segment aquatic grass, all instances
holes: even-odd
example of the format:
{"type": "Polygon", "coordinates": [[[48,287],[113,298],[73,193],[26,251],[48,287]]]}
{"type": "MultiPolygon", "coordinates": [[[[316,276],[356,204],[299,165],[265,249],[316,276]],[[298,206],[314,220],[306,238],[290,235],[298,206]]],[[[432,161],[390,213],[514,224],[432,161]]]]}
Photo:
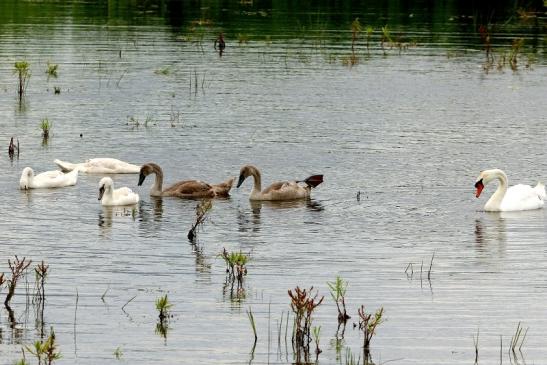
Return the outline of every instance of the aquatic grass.
{"type": "Polygon", "coordinates": [[[159,317],[160,321],[163,321],[168,315],[168,311],[172,308],[172,304],[168,301],[168,297],[167,294],[163,296],[157,299],[156,298],[155,304],[156,308],[159,313],[158,317],[159,317]]]}
{"type": "Polygon", "coordinates": [[[254,337],[254,342],[256,345],[257,339],[257,335],[256,324],[253,313],[251,307],[249,307],[249,308],[246,312],[253,331],[254,337]]]}
{"type": "Polygon", "coordinates": [[[54,331],[52,327],[50,333],[46,341],[36,341],[32,347],[26,346],[27,351],[36,356],[39,365],[43,363],[45,365],[50,365],[56,360],[62,358],[61,354],[58,350],[57,345],[55,339],[56,339],[54,331]]]}
{"type": "Polygon", "coordinates": [[[292,340],[293,348],[295,349],[296,361],[298,363],[304,362],[309,364],[309,344],[312,340],[311,333],[311,328],[314,310],[321,304],[324,299],[323,295],[320,299],[318,293],[313,294],[313,286],[308,289],[302,289],[298,286],[293,290],[288,290],[288,294],[291,300],[290,307],[294,314],[293,333],[292,340]]]}
{"type": "Polygon", "coordinates": [[[384,309],[382,307],[375,312],[374,314],[366,312],[363,304],[358,310],[359,320],[359,328],[363,333],[363,347],[365,355],[369,355],[370,344],[372,339],[376,333],[376,328],[384,321],[383,316],[384,309]]]}
{"type": "Polygon", "coordinates": [[[362,31],[362,26],[360,22],[358,17],[354,19],[354,20],[351,24],[352,39],[351,48],[353,54],[355,51],[355,44],[358,39],[359,36],[362,31]]]}
{"type": "Polygon", "coordinates": [[[327,282],[330,292],[331,296],[335,302],[337,307],[338,313],[338,322],[346,322],[350,317],[347,313],[345,303],[345,296],[348,284],[348,282],[343,280],[340,276],[336,276],[335,281],[333,282],[327,282]]]}
{"type": "Polygon", "coordinates": [[[48,76],[49,77],[53,77],[57,78],[58,74],[58,64],[53,64],[48,62],[47,64],[46,73],[48,76]]]}
{"type": "Polygon", "coordinates": [[[509,64],[512,70],[515,71],[518,69],[518,56],[521,49],[524,43],[524,39],[522,38],[518,38],[513,40],[511,48],[509,55],[509,64]]]}
{"type": "Polygon", "coordinates": [[[121,360],[121,359],[123,355],[123,353],[120,347],[117,347],[113,353],[114,355],[117,360],[121,360]]]}
{"type": "Polygon", "coordinates": [[[525,341],[529,327],[524,330],[521,326],[521,322],[518,322],[518,324],[514,334],[511,339],[510,345],[510,349],[512,353],[515,353],[515,348],[516,350],[518,345],[518,351],[521,352],[521,349],[525,341]],[[519,343],[520,340],[520,345],[519,343]]]}
{"type": "Polygon", "coordinates": [[[196,217],[194,222],[192,226],[187,235],[188,241],[194,242],[197,237],[197,229],[206,222],[208,212],[212,209],[212,200],[204,200],[197,204],[195,209],[196,213],[196,217]]]}
{"type": "Polygon", "coordinates": [[[243,280],[243,276],[247,274],[247,270],[246,265],[249,260],[249,256],[241,251],[237,252],[228,252],[224,247],[221,256],[224,260],[226,264],[226,271],[231,278],[236,279],[240,282],[243,280]]]}
{"type": "Polygon", "coordinates": [[[42,119],[39,126],[42,131],[43,138],[45,139],[49,138],[49,134],[52,127],[52,122],[50,122],[47,118],[43,118],[45,119],[42,119]]]}
{"type": "Polygon", "coordinates": [[[346,350],[344,360],[344,365],[359,365],[360,363],[360,356],[356,359],[350,348],[348,347],[346,350]]]}
{"type": "Polygon", "coordinates": [[[312,336],[316,346],[316,348],[315,350],[316,356],[320,354],[322,351],[320,348],[320,338],[321,326],[314,326],[312,329],[312,336]]]}
{"type": "Polygon", "coordinates": [[[155,70],[154,73],[158,75],[162,75],[167,76],[171,74],[172,72],[170,67],[168,66],[166,66],[155,70]]]}
{"type": "Polygon", "coordinates": [[[29,63],[26,61],[17,61],[14,65],[14,73],[18,75],[18,89],[19,101],[20,103],[26,90],[28,85],[29,80],[31,76],[29,63]]]}
{"type": "Polygon", "coordinates": [[[247,34],[242,33],[238,33],[237,36],[238,42],[240,45],[245,44],[247,44],[249,41],[249,35],[247,34]]]}
{"type": "Polygon", "coordinates": [[[372,38],[372,35],[374,31],[374,28],[370,25],[365,28],[366,36],[366,44],[367,52],[369,52],[369,45],[372,38]]]}

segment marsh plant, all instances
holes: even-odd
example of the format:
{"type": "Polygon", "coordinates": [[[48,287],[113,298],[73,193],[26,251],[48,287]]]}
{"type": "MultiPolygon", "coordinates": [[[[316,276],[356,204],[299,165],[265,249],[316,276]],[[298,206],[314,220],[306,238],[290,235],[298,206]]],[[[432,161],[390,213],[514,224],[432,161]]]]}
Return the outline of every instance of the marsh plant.
{"type": "Polygon", "coordinates": [[[42,135],[45,140],[46,140],[49,138],[51,127],[52,129],[52,122],[51,122],[46,118],[45,118],[41,120],[40,124],[40,128],[42,131],[42,135]]]}
{"type": "Polygon", "coordinates": [[[36,356],[38,361],[38,365],[51,365],[56,360],[60,359],[62,357],[57,347],[55,339],[55,333],[52,327],[49,337],[44,341],[36,341],[33,346],[26,346],[27,351],[36,356]]]}
{"type": "Polygon", "coordinates": [[[172,308],[172,304],[169,302],[167,294],[157,299],[156,298],[155,304],[158,314],[159,319],[163,322],[167,317],[168,319],[168,313],[171,308],[172,308]]]}
{"type": "Polygon", "coordinates": [[[309,364],[309,344],[312,340],[311,331],[314,310],[322,303],[324,297],[323,295],[320,299],[318,293],[313,294],[313,286],[308,289],[302,289],[297,286],[294,290],[288,290],[288,294],[291,299],[291,309],[294,314],[294,318],[292,342],[296,357],[296,362],[299,363],[304,362],[309,364]]]}
{"type": "Polygon", "coordinates": [[[330,292],[331,296],[335,302],[338,310],[338,323],[344,323],[351,317],[347,314],[345,302],[345,296],[348,284],[348,282],[343,280],[340,276],[337,276],[334,282],[327,282],[330,292]]]}
{"type": "Polygon", "coordinates": [[[46,73],[49,76],[47,77],[52,77],[57,78],[58,74],[58,64],[53,64],[48,62],[47,64],[46,73]]]}
{"type": "Polygon", "coordinates": [[[197,236],[197,229],[204,223],[207,218],[207,213],[211,210],[212,206],[212,200],[204,200],[197,204],[195,209],[196,213],[196,217],[194,222],[188,233],[187,238],[192,242],[194,242],[197,236]]]}
{"type": "Polygon", "coordinates": [[[24,256],[22,260],[15,256],[15,258],[12,262],[9,258],[8,263],[11,273],[11,277],[7,281],[8,288],[8,292],[4,302],[5,306],[9,308],[9,304],[15,292],[18,280],[23,276],[28,266],[33,262],[29,259],[28,262],[24,256]]]}
{"type": "Polygon", "coordinates": [[[314,326],[312,329],[312,336],[316,346],[315,351],[316,356],[318,356],[322,351],[320,348],[320,338],[321,326],[314,326]]]}
{"type": "Polygon", "coordinates": [[[8,153],[10,160],[14,160],[12,159],[16,156],[19,157],[19,141],[17,138],[17,144],[14,143],[14,137],[11,137],[10,142],[8,149],[8,153]]]}
{"type": "Polygon", "coordinates": [[[14,63],[14,73],[18,75],[18,91],[19,101],[21,101],[25,92],[31,75],[30,70],[30,64],[26,61],[19,61],[14,63]]]}
{"type": "Polygon", "coordinates": [[[383,321],[383,314],[384,310],[383,307],[377,310],[374,314],[366,312],[364,306],[363,305],[358,309],[359,321],[359,328],[363,333],[363,346],[365,357],[367,359],[370,352],[370,344],[372,339],[376,333],[376,329],[383,321]]]}
{"type": "Polygon", "coordinates": [[[384,53],[384,55],[386,54],[385,47],[385,43],[388,43],[390,46],[393,42],[391,35],[391,32],[387,24],[385,26],[381,27],[382,32],[381,43],[381,47],[384,53]]]}
{"type": "Polygon", "coordinates": [[[45,282],[48,275],[49,265],[46,265],[42,259],[42,262],[35,267],[35,287],[36,293],[35,297],[39,300],[43,300],[45,297],[45,282]]]}
{"type": "Polygon", "coordinates": [[[238,283],[238,287],[241,287],[243,281],[243,277],[247,274],[247,270],[246,265],[249,260],[249,256],[241,251],[237,252],[228,252],[224,247],[221,255],[224,260],[226,264],[226,271],[231,281],[237,280],[238,283]]]}

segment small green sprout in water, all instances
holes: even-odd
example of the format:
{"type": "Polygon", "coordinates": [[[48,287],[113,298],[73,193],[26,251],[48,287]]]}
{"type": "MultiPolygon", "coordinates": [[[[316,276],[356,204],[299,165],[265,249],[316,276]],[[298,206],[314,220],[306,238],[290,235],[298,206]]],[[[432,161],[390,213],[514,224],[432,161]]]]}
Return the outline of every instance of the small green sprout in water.
{"type": "Polygon", "coordinates": [[[237,35],[239,45],[240,44],[247,44],[249,41],[249,36],[247,34],[239,33],[237,35]]]}
{"type": "Polygon", "coordinates": [[[247,274],[247,270],[246,265],[249,260],[249,256],[241,252],[228,252],[224,247],[222,254],[221,254],[227,266],[226,271],[232,278],[237,278],[238,280],[242,280],[242,277],[247,274]]]}
{"type": "Polygon", "coordinates": [[[352,39],[352,44],[351,49],[352,47],[352,52],[353,54],[355,50],[354,49],[355,43],[357,40],[362,30],[362,26],[360,22],[358,17],[351,23],[352,39]]]}
{"type": "Polygon", "coordinates": [[[46,118],[44,118],[40,123],[40,128],[42,131],[43,138],[46,139],[49,137],[49,133],[52,127],[52,122],[51,122],[46,118]]]}
{"type": "Polygon", "coordinates": [[[166,317],[167,319],[168,312],[172,305],[168,300],[167,294],[157,299],[155,303],[157,309],[159,313],[159,317],[160,321],[163,321],[166,317]]]}
{"type": "Polygon", "coordinates": [[[314,326],[312,329],[312,336],[314,341],[316,345],[316,347],[315,351],[316,355],[319,355],[322,351],[320,348],[320,338],[321,326],[314,326]]]}
{"type": "Polygon", "coordinates": [[[348,284],[348,282],[343,280],[340,276],[337,276],[334,282],[327,282],[331,295],[336,304],[338,311],[338,323],[345,323],[350,317],[347,313],[345,303],[345,296],[348,284]]]}
{"type": "Polygon", "coordinates": [[[372,26],[368,25],[365,30],[366,32],[366,45],[367,51],[369,50],[369,46],[372,35],[374,30],[372,26]]]}
{"type": "Polygon", "coordinates": [[[115,353],[113,353],[116,359],[119,360],[122,358],[123,354],[123,353],[120,347],[117,347],[114,352],[115,353]]]}
{"type": "Polygon", "coordinates": [[[18,90],[19,100],[21,101],[27,87],[29,79],[31,75],[29,67],[31,67],[27,61],[19,61],[14,63],[14,73],[18,74],[18,79],[19,83],[18,86],[18,90]]]}
{"type": "Polygon", "coordinates": [[[58,64],[52,64],[48,62],[47,65],[46,73],[48,76],[55,77],[55,78],[59,75],[57,74],[58,70],[58,64]]]}

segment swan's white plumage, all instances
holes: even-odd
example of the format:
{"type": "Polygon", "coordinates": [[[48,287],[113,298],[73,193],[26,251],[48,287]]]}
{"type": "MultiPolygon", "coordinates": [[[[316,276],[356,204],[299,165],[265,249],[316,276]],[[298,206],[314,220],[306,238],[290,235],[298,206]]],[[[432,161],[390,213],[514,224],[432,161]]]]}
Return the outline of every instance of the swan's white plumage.
{"type": "Polygon", "coordinates": [[[508,182],[506,174],[500,169],[487,170],[482,171],[477,179],[476,185],[480,183],[484,186],[493,180],[499,180],[499,186],[495,192],[485,205],[484,208],[487,211],[518,211],[538,209],[543,207],[546,194],[545,188],[543,184],[539,183],[534,187],[529,185],[519,184],[508,188],[508,182]]]}
{"type": "Polygon", "coordinates": [[[29,167],[25,167],[22,172],[19,184],[20,189],[27,190],[25,189],[44,188],[56,188],[76,185],[78,178],[78,173],[79,169],[77,168],[68,173],[64,173],[58,170],[42,172],[42,173],[35,175],[33,169],[29,167]]]}
{"type": "Polygon", "coordinates": [[[56,159],[54,162],[64,171],[71,171],[77,167],[83,172],[91,174],[115,174],[140,173],[140,166],[135,165],[113,158],[94,158],[82,163],[70,163],[56,159]]]}
{"type": "Polygon", "coordinates": [[[105,177],[100,180],[99,185],[99,199],[103,206],[112,206],[133,205],[139,203],[139,195],[133,192],[130,188],[126,187],[122,187],[114,190],[114,185],[112,179],[109,177],[105,177]]]}

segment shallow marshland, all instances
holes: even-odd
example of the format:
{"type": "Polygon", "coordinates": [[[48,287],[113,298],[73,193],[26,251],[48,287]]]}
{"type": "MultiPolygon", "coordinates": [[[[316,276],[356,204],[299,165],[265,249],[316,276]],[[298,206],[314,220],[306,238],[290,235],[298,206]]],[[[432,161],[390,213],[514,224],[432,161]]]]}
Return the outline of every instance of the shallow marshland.
{"type": "MultiPolygon", "coordinates": [[[[509,67],[485,69],[485,50],[474,24],[480,23],[480,10],[456,9],[430,14],[421,8],[407,9],[298,9],[235,3],[223,10],[214,6],[186,10],[183,18],[171,17],[173,9],[121,6],[104,9],[82,1],[70,4],[7,1],[0,4],[0,141],[20,139],[20,158],[0,157],[0,184],[5,212],[0,219],[0,272],[8,272],[7,260],[15,255],[48,262],[50,272],[45,288],[44,328],[54,327],[62,357],[57,363],[95,364],[124,362],[134,364],[199,363],[293,363],[289,332],[286,345],[284,326],[278,343],[279,323],[289,310],[288,288],[314,286],[326,299],[317,309],[314,325],[321,326],[321,364],[345,362],[346,347],[359,356],[363,339],[353,326],[361,303],[371,311],[383,305],[385,319],[371,345],[371,357],[376,364],[392,360],[407,364],[469,364],[475,360],[473,337],[479,328],[479,363],[498,363],[502,335],[504,362],[509,362],[508,346],[519,321],[530,330],[518,359],[532,364],[545,358],[547,222],[544,211],[492,214],[480,211],[494,186],[489,186],[478,201],[472,188],[479,170],[498,166],[507,172],[510,183],[533,183],[547,179],[545,111],[546,79],[544,38],[545,18],[523,19],[509,11],[493,21],[493,55],[509,54],[513,38],[525,38],[516,72],[509,67]],[[75,162],[105,155],[136,163],[154,161],[163,167],[167,182],[193,177],[214,183],[236,175],[243,164],[252,163],[261,168],[264,182],[323,173],[326,181],[314,191],[311,201],[249,204],[250,180],[227,199],[214,201],[208,220],[199,230],[197,244],[191,245],[185,237],[195,218],[196,201],[148,197],[151,180],[137,188],[138,175],[114,175],[116,185],[133,187],[143,199],[136,209],[103,209],[97,201],[99,176],[81,174],[77,186],[54,190],[18,191],[20,171],[28,165],[39,171],[55,169],[54,158],[75,162]],[[346,298],[350,318],[338,356],[336,342],[337,312],[326,285],[338,275],[349,282],[346,298]],[[243,292],[229,291],[222,249],[251,253],[243,292]],[[351,23],[358,15],[363,26],[374,26],[369,53],[364,29],[357,47],[358,62],[351,67],[343,60],[351,54],[351,23]],[[23,102],[19,104],[13,63],[25,59],[32,72],[23,102]],[[158,316],[154,301],[167,293],[172,306],[165,338],[156,332],[158,316]],[[381,48],[381,27],[385,25],[408,46],[381,48]],[[219,30],[225,33],[227,48],[221,58],[212,47],[219,30]],[[252,356],[253,334],[246,312],[252,307],[259,338],[252,356]],[[40,121],[46,118],[52,123],[47,144],[43,143],[40,121]],[[58,64],[57,78],[47,74],[48,63],[58,64]],[[426,275],[433,252],[435,256],[429,281],[426,275]]],[[[41,337],[32,304],[27,308],[23,281],[11,304],[17,320],[14,329],[4,308],[0,313],[0,364],[11,364],[21,358],[20,348],[41,337]]],[[[28,274],[31,289],[35,275],[28,274]]]]}

